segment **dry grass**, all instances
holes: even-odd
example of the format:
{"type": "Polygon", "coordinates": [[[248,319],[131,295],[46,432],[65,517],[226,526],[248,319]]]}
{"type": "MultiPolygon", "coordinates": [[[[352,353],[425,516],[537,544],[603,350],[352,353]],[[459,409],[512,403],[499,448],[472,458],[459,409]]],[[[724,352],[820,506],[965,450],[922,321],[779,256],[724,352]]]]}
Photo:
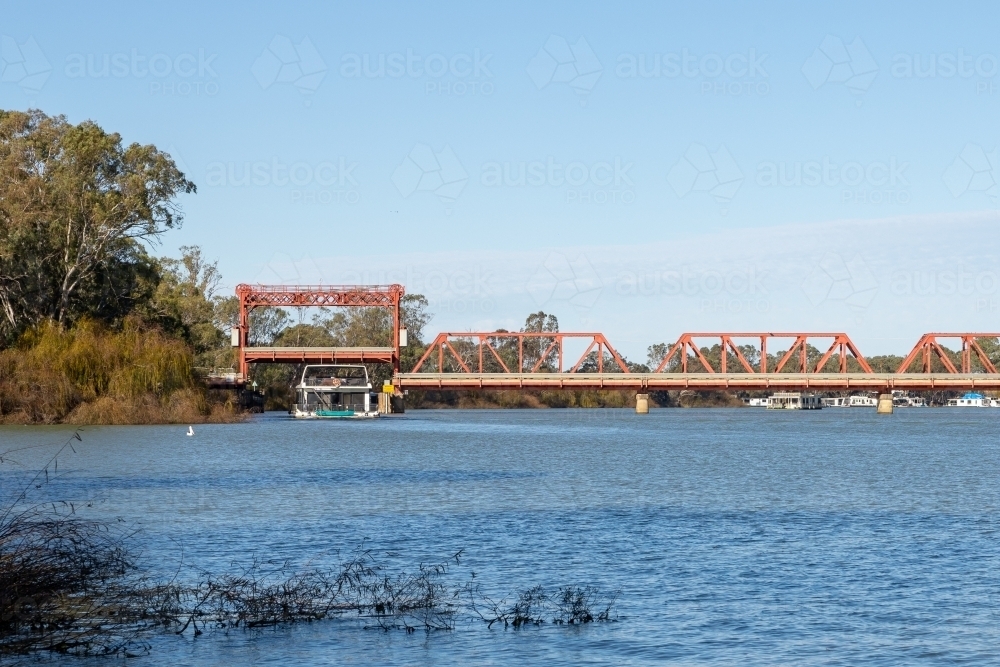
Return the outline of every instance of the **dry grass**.
{"type": "Polygon", "coordinates": [[[182,389],[162,398],[149,394],[128,398],[116,398],[104,396],[91,402],[79,404],[62,422],[77,425],[126,425],[159,424],[226,423],[241,422],[248,417],[239,411],[232,402],[221,404],[208,402],[204,393],[194,389],[182,389]]]}
{"type": "Polygon", "coordinates": [[[15,347],[0,352],[0,423],[17,424],[48,423],[99,424],[198,423],[208,421],[234,421],[242,418],[232,405],[211,404],[192,375],[193,359],[190,349],[183,341],[170,337],[135,320],[127,320],[120,331],[110,331],[97,323],[84,321],[67,330],[48,322],[26,333],[15,347]]]}

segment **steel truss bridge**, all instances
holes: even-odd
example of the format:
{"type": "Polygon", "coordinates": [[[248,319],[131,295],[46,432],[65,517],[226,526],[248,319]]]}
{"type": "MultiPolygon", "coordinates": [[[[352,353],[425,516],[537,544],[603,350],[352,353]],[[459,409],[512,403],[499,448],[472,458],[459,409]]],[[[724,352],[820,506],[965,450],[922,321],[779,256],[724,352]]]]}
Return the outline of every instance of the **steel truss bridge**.
{"type": "Polygon", "coordinates": [[[233,333],[233,345],[238,347],[239,367],[235,383],[245,383],[251,363],[379,363],[392,365],[394,389],[455,390],[587,389],[656,390],[892,390],[1000,390],[1000,376],[978,339],[1000,337],[1000,333],[924,333],[894,373],[876,373],[847,334],[842,332],[716,332],[684,333],[670,346],[658,367],[651,372],[634,372],[601,332],[448,332],[438,334],[409,372],[400,372],[401,348],[406,345],[400,310],[405,291],[402,285],[297,286],[240,284],[235,290],[240,304],[239,324],[233,333]],[[259,347],[250,344],[250,316],[255,307],[319,307],[363,306],[389,309],[393,325],[391,345],[383,347],[259,347]],[[567,357],[566,343],[584,352],[578,357],[567,357]],[[707,347],[716,351],[717,359],[709,359],[702,350],[707,347]],[[769,356],[768,349],[780,351],[780,357],[769,356]],[[945,342],[957,347],[955,353],[945,348],[945,342]],[[818,360],[809,348],[822,351],[818,360]]]}

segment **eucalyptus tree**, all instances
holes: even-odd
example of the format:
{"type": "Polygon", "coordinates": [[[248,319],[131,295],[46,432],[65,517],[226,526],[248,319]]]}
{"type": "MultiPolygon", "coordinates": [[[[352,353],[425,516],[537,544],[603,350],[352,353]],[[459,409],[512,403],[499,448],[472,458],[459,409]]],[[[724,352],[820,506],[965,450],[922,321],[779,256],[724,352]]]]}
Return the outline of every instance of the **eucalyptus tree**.
{"type": "Polygon", "coordinates": [[[166,230],[180,226],[183,218],[176,196],[197,190],[168,155],[154,146],[135,143],[124,146],[120,134],[107,132],[90,120],[73,125],[63,116],[51,117],[36,109],[25,112],[0,110],[0,340],[9,340],[27,327],[49,318],[64,326],[82,315],[112,317],[119,311],[128,309],[154,288],[157,279],[147,250],[166,230]]]}

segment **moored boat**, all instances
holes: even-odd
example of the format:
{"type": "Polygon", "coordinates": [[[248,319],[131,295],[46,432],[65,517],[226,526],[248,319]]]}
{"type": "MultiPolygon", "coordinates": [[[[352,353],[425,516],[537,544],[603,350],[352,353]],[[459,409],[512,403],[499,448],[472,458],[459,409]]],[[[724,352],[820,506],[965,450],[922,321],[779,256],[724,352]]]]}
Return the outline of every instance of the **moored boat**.
{"type": "Polygon", "coordinates": [[[296,404],[291,412],[297,418],[326,418],[331,419],[372,418],[378,416],[377,406],[372,405],[371,394],[371,387],[366,368],[362,365],[325,365],[306,365],[299,384],[296,388],[296,404]]]}
{"type": "Polygon", "coordinates": [[[768,399],[767,409],[772,410],[780,409],[801,410],[815,410],[822,409],[823,405],[821,398],[817,395],[809,393],[795,392],[777,392],[768,399]]]}
{"type": "Polygon", "coordinates": [[[948,399],[947,407],[1000,407],[1000,401],[994,398],[990,398],[976,392],[968,392],[959,398],[948,399]]]}
{"type": "Polygon", "coordinates": [[[870,407],[875,408],[878,404],[877,398],[866,394],[858,394],[849,396],[849,407],[870,407]]]}

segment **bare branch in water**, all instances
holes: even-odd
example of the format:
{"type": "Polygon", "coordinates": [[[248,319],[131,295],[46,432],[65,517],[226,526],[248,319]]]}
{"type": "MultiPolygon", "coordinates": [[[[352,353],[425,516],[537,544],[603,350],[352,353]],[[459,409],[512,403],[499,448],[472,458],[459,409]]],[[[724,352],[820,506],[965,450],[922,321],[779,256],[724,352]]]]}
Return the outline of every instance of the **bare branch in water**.
{"type": "Polygon", "coordinates": [[[482,593],[474,572],[466,585],[452,583],[451,569],[461,564],[461,550],[439,564],[420,564],[414,572],[392,572],[363,544],[335,567],[297,569],[288,562],[252,558],[249,564],[218,575],[181,564],[171,581],[157,582],[144,572],[132,547],[135,530],[122,523],[108,524],[79,517],[72,503],[29,503],[28,496],[55,467],[60,454],[81,438],[75,433],[21,491],[0,507],[0,656],[37,653],[134,655],[148,651],[151,632],[203,633],[207,630],[251,629],[336,618],[360,618],[365,627],[411,632],[453,629],[459,616],[483,619],[490,628],[498,623],[515,628],[548,622],[573,625],[614,620],[613,610],[618,594],[606,595],[591,587],[563,587],[550,594],[539,585],[525,590],[512,602],[492,600],[482,593]]]}

